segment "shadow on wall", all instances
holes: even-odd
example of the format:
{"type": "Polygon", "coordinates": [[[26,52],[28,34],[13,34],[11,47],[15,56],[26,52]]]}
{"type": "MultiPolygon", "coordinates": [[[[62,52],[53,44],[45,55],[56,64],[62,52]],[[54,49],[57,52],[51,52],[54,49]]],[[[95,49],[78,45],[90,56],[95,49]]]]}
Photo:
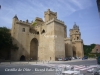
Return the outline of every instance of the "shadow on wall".
{"type": "Polygon", "coordinates": [[[18,50],[11,50],[11,60],[14,61],[20,61],[18,60],[23,61],[24,61],[28,59],[29,57],[29,55],[27,51],[23,46],[23,45],[19,43],[16,39],[13,38],[13,41],[15,45],[16,43],[19,48],[18,50]],[[20,47],[21,47],[21,48],[20,49],[20,47]]]}
{"type": "Polygon", "coordinates": [[[67,57],[68,53],[67,55],[68,49],[68,43],[65,43],[65,57],[67,57]]]}

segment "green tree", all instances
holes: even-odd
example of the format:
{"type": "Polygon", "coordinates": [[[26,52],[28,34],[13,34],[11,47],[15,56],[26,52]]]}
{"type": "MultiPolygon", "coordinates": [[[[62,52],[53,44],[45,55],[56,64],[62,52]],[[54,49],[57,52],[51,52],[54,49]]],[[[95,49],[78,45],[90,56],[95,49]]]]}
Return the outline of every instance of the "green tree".
{"type": "Polygon", "coordinates": [[[5,27],[0,27],[0,57],[2,57],[6,59],[9,59],[10,57],[11,49],[18,49],[18,47],[17,46],[12,44],[12,39],[10,31],[11,30],[5,27]]]}
{"type": "Polygon", "coordinates": [[[5,27],[0,27],[0,50],[2,50],[6,48],[7,49],[8,48],[9,49],[11,47],[12,43],[12,39],[10,33],[10,29],[8,29],[5,27]]]}
{"type": "Polygon", "coordinates": [[[90,54],[92,50],[95,46],[95,44],[90,44],[92,45],[83,45],[84,53],[84,55],[89,56],[89,52],[90,54]]]}

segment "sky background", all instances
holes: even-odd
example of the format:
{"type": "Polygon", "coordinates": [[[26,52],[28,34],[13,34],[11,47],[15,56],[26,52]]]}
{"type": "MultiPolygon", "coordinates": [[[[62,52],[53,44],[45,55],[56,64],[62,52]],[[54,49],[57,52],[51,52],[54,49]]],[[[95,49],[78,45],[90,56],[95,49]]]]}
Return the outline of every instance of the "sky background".
{"type": "Polygon", "coordinates": [[[84,44],[88,45],[93,43],[98,44],[100,44],[100,18],[98,12],[96,1],[97,0],[0,0],[1,9],[0,10],[0,27],[6,26],[6,27],[11,29],[12,25],[12,19],[16,13],[16,16],[17,14],[19,20],[27,21],[26,20],[27,18],[30,22],[33,21],[34,21],[35,17],[39,17],[43,19],[44,19],[44,11],[47,11],[49,9],[52,11],[57,12],[58,18],[60,20],[64,21],[67,26],[67,35],[69,38],[69,29],[73,28],[74,23],[75,21],[78,26],[79,26],[81,34],[81,38],[83,39],[84,43],[84,44]]]}

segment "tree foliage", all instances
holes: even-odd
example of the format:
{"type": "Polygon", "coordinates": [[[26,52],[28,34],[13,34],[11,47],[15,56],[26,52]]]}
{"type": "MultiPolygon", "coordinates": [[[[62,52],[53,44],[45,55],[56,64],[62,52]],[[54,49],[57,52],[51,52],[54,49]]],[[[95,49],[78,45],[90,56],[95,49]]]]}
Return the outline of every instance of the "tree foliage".
{"type": "Polygon", "coordinates": [[[93,48],[94,48],[96,44],[92,44],[90,45],[83,45],[84,53],[84,55],[88,56],[89,54],[89,52],[90,54],[93,48]]]}
{"type": "Polygon", "coordinates": [[[11,30],[5,27],[0,27],[0,50],[9,49],[18,49],[17,45],[12,43],[12,39],[10,31],[11,30]]]}
{"type": "Polygon", "coordinates": [[[5,27],[0,27],[0,56],[5,57],[5,55],[8,55],[6,57],[9,57],[11,52],[11,49],[16,50],[14,49],[18,49],[17,45],[16,45],[12,43],[12,39],[10,31],[11,30],[5,27]]]}
{"type": "Polygon", "coordinates": [[[7,48],[10,49],[12,45],[12,40],[10,32],[10,29],[8,29],[5,27],[0,27],[0,50],[2,50],[6,48],[7,50],[7,48]]]}

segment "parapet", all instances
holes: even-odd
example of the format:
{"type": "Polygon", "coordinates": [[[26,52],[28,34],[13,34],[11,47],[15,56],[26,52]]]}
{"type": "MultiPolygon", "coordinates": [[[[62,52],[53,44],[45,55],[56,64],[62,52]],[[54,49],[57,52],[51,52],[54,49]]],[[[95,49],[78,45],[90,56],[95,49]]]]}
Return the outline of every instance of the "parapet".
{"type": "Polygon", "coordinates": [[[46,14],[50,14],[50,13],[54,15],[57,15],[57,12],[50,11],[50,9],[49,9],[43,13],[46,14]]]}
{"type": "Polygon", "coordinates": [[[54,20],[57,21],[59,23],[64,24],[64,21],[56,19],[54,20]]]}
{"type": "Polygon", "coordinates": [[[35,21],[39,21],[43,22],[42,18],[37,17],[36,16],[35,21]]]}
{"type": "Polygon", "coordinates": [[[28,20],[25,21],[19,20],[15,23],[20,24],[29,25],[32,24],[28,22],[28,20]]]}
{"type": "Polygon", "coordinates": [[[46,24],[48,24],[52,22],[55,22],[60,23],[60,24],[65,26],[64,21],[62,21],[54,18],[52,19],[51,20],[46,22],[46,24]]]}

